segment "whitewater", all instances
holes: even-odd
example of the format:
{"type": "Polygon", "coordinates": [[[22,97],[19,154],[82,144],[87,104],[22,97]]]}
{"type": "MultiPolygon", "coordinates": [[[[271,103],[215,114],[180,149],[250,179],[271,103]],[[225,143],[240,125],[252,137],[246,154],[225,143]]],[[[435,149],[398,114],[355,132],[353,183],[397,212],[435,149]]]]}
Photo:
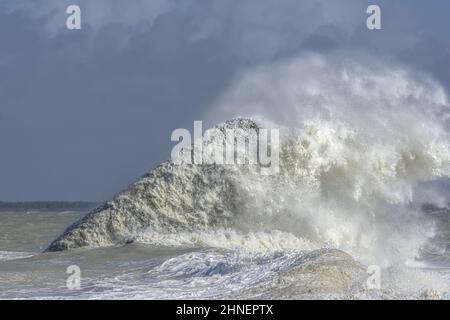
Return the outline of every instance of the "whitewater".
{"type": "MultiPolygon", "coordinates": [[[[450,276],[450,228],[447,190],[441,187],[450,176],[449,101],[445,91],[438,82],[427,75],[394,62],[363,54],[349,56],[345,54],[319,55],[311,53],[268,65],[251,68],[242,72],[213,104],[205,118],[226,136],[228,129],[239,130],[242,139],[249,139],[262,128],[280,130],[279,173],[272,175],[263,175],[259,164],[179,164],[172,158],[156,167],[111,200],[82,216],[60,216],[61,223],[54,222],[55,235],[43,237],[39,247],[10,245],[0,247],[0,298],[111,298],[134,299],[196,298],[342,299],[449,298],[450,276]],[[64,266],[78,264],[86,276],[81,291],[68,291],[65,287],[64,266]],[[375,290],[367,285],[369,265],[381,269],[381,287],[375,290]],[[59,230],[72,223],[58,235],[59,230]]],[[[222,139],[212,136],[203,141],[203,150],[221,150],[222,139]]],[[[213,156],[210,152],[202,154],[205,158],[213,156]]]]}

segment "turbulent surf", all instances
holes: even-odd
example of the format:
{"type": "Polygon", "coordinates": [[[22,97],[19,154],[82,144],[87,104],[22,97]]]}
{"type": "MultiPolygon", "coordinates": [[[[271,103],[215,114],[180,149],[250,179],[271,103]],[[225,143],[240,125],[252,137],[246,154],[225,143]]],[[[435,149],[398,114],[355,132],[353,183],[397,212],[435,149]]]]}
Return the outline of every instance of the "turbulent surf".
{"type": "MultiPolygon", "coordinates": [[[[289,298],[334,297],[448,297],[448,272],[436,273],[416,266],[431,266],[426,255],[437,250],[445,262],[449,240],[435,242],[440,234],[436,216],[422,209],[424,202],[443,207],[447,200],[434,186],[450,176],[450,155],[448,126],[449,104],[444,89],[428,76],[387,61],[374,61],[366,56],[351,59],[307,54],[290,60],[246,71],[235,79],[234,83],[215,103],[214,112],[207,116],[212,121],[221,122],[215,128],[225,136],[230,129],[238,130],[245,141],[263,129],[280,129],[279,173],[263,176],[260,164],[176,164],[172,158],[155,168],[113,199],[95,209],[70,226],[47,247],[44,255],[54,256],[74,252],[94,252],[98,250],[135,250],[142,247],[176,253],[150,265],[138,265],[137,270],[144,273],[147,283],[121,289],[114,297],[243,297],[289,298]],[[385,274],[382,291],[368,290],[366,269],[370,265],[378,266],[385,274]]],[[[203,142],[203,148],[220,150],[221,138],[213,136],[203,142]]],[[[106,283],[119,283],[118,277],[106,283]]],[[[106,290],[102,297],[112,297],[106,290]]]]}

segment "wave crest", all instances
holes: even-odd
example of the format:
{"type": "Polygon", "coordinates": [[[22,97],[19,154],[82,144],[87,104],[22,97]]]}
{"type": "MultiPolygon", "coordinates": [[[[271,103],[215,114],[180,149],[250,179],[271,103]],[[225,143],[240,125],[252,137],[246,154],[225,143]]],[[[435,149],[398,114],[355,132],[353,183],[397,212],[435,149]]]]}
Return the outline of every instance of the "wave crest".
{"type": "MultiPolygon", "coordinates": [[[[48,250],[58,250],[83,246],[111,245],[130,239],[164,245],[161,240],[177,245],[198,244],[210,246],[235,246],[237,241],[228,241],[231,235],[242,237],[280,232],[284,236],[271,238],[273,249],[285,249],[281,242],[292,241],[297,246],[311,247],[332,246],[348,251],[358,257],[381,265],[414,258],[423,244],[433,233],[433,226],[424,219],[423,215],[411,206],[419,183],[450,176],[449,136],[447,132],[448,106],[445,91],[431,79],[400,66],[378,62],[368,63],[363,56],[359,61],[312,55],[307,55],[285,62],[252,70],[243,75],[217,103],[215,114],[226,117],[243,116],[255,119],[237,119],[220,126],[243,128],[281,128],[280,174],[272,176],[262,176],[257,165],[175,165],[170,161],[163,163],[110,202],[90,213],[51,244],[48,250]]],[[[260,236],[258,245],[253,246],[253,250],[268,249],[260,236]]]]}

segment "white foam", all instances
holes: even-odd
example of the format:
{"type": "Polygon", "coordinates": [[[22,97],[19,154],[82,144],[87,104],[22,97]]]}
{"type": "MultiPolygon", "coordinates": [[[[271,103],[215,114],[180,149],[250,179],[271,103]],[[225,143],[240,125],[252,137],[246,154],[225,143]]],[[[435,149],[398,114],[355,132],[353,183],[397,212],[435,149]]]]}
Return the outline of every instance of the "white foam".
{"type": "Polygon", "coordinates": [[[21,259],[31,257],[35,254],[34,253],[26,252],[18,252],[4,251],[0,251],[0,261],[7,261],[21,259]]]}
{"type": "Polygon", "coordinates": [[[267,253],[279,251],[288,251],[292,250],[299,251],[303,251],[312,250],[318,248],[306,239],[299,238],[290,233],[274,230],[266,232],[252,232],[244,233],[232,229],[218,228],[214,229],[194,232],[162,233],[155,232],[150,229],[133,237],[133,240],[140,243],[173,247],[208,247],[238,250],[244,252],[254,252],[267,253]]]}

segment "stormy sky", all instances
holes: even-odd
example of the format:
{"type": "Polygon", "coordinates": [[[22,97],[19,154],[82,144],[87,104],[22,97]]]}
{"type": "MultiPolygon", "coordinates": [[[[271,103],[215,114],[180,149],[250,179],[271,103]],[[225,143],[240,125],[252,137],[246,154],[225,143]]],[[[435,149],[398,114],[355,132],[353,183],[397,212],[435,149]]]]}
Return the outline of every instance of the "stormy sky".
{"type": "Polygon", "coordinates": [[[170,135],[174,129],[182,127],[191,128],[193,120],[202,120],[214,100],[227,88],[235,75],[244,69],[286,59],[307,51],[327,53],[338,51],[354,52],[363,51],[396,60],[431,74],[449,91],[450,87],[450,2],[440,0],[425,1],[397,0],[393,1],[327,0],[116,0],[1,0],[0,5],[0,200],[104,200],[115,194],[154,166],[169,157],[172,146],[170,135]],[[382,30],[371,31],[366,28],[366,9],[369,4],[378,4],[382,11],[382,30]],[[66,29],[66,7],[71,4],[80,5],[82,14],[82,30],[66,29]]]}

